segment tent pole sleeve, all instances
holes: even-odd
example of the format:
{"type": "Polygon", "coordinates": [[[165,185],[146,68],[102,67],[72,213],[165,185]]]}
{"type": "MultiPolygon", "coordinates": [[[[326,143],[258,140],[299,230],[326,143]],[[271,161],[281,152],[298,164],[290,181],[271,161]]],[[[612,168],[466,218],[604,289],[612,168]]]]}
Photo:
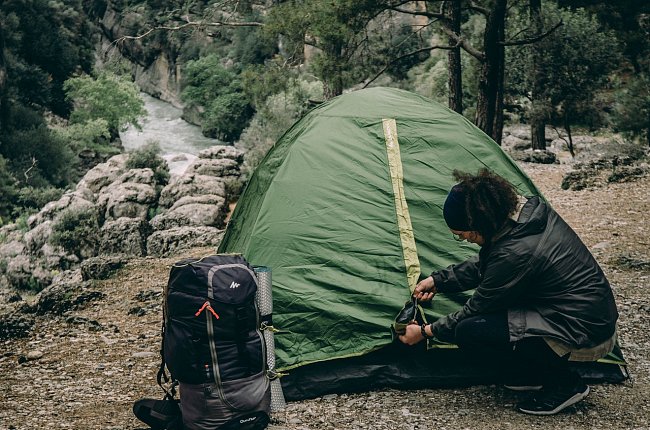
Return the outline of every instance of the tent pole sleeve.
{"type": "Polygon", "coordinates": [[[397,127],[395,119],[384,119],[382,120],[390,173],[394,196],[398,227],[399,231],[406,271],[408,285],[411,293],[414,291],[421,271],[414,236],[412,224],[404,192],[403,181],[404,178],[397,132],[397,127]]]}

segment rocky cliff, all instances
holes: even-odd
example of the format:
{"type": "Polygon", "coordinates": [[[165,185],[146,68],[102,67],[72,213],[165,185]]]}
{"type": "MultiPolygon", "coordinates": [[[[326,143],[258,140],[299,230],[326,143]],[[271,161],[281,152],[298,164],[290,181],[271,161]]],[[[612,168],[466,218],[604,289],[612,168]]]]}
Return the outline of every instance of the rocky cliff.
{"type": "Polygon", "coordinates": [[[0,229],[0,276],[0,294],[15,296],[15,290],[39,290],[69,277],[71,271],[79,270],[85,260],[110,258],[124,261],[133,256],[165,256],[183,249],[198,246],[214,246],[219,242],[225,222],[229,204],[233,198],[230,184],[238,182],[243,152],[231,146],[216,146],[202,151],[183,173],[174,175],[166,186],[160,186],[151,168],[126,169],[128,154],[117,155],[91,169],[75,187],[56,201],[48,203],[42,210],[28,218],[26,227],[14,223],[0,229]],[[51,238],[56,221],[69,211],[88,210],[99,219],[98,246],[86,246],[74,253],[68,252],[61,247],[52,245],[51,238]]]}
{"type": "Polygon", "coordinates": [[[125,59],[131,66],[131,72],[142,91],[181,108],[182,104],[180,99],[181,67],[178,46],[162,42],[166,39],[152,36],[140,39],[124,39],[125,36],[139,36],[151,28],[151,24],[147,21],[144,11],[137,9],[129,9],[121,7],[114,2],[109,1],[103,14],[99,20],[98,25],[101,31],[98,49],[98,64],[117,59],[125,59]]]}

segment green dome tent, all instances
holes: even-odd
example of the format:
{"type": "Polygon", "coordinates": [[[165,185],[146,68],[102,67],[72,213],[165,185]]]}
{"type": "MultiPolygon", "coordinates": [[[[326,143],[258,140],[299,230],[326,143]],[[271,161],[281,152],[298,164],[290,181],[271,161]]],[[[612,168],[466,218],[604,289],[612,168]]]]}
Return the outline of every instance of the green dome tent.
{"type": "MultiPolygon", "coordinates": [[[[274,326],[282,331],[275,335],[277,367],[290,375],[282,380],[288,399],[320,395],[327,391],[350,391],[384,385],[397,386],[408,378],[403,369],[386,369],[387,379],[398,378],[395,384],[361,370],[410,354],[423,348],[400,349],[393,341],[390,325],[419,280],[433,271],[475,255],[479,248],[454,240],[442,217],[442,205],[453,182],[453,169],[474,172],[486,166],[511,182],[523,196],[540,195],[532,182],[497,144],[464,117],[421,96],[399,89],[373,88],[345,94],[320,105],[300,120],[276,143],[253,174],[236,207],[218,252],[243,254],[252,264],[271,267],[273,275],[274,326]]],[[[459,308],[469,295],[439,296],[425,310],[428,322],[459,308]]],[[[416,375],[420,383],[454,382],[454,371],[450,367],[445,375],[416,375]]]]}

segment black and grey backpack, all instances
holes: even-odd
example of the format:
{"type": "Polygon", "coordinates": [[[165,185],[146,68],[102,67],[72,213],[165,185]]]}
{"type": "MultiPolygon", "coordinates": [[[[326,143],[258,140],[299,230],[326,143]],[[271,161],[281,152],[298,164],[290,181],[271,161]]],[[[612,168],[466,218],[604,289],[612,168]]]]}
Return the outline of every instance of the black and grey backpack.
{"type": "Polygon", "coordinates": [[[180,390],[180,407],[184,428],[193,430],[240,429],[264,429],[268,425],[270,409],[270,386],[264,338],[260,330],[260,315],[256,304],[257,278],[253,269],[244,258],[238,255],[213,255],[197,260],[182,260],[172,267],[164,297],[164,311],[162,351],[163,361],[158,379],[160,384],[166,379],[165,365],[174,381],[178,381],[180,390]]]}

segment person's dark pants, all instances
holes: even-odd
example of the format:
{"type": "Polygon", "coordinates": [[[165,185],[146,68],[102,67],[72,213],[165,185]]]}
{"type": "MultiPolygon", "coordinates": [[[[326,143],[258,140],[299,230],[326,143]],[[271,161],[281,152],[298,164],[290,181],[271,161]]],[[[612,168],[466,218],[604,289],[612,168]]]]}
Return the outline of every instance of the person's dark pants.
{"type": "Polygon", "coordinates": [[[515,342],[510,342],[507,316],[507,312],[487,314],[465,319],[458,324],[455,330],[455,340],[459,347],[478,357],[485,358],[489,356],[501,364],[509,379],[517,381],[536,380],[542,382],[546,387],[559,386],[576,386],[582,382],[580,376],[569,368],[568,356],[561,357],[552,350],[543,338],[539,337],[528,338],[515,342]]]}

